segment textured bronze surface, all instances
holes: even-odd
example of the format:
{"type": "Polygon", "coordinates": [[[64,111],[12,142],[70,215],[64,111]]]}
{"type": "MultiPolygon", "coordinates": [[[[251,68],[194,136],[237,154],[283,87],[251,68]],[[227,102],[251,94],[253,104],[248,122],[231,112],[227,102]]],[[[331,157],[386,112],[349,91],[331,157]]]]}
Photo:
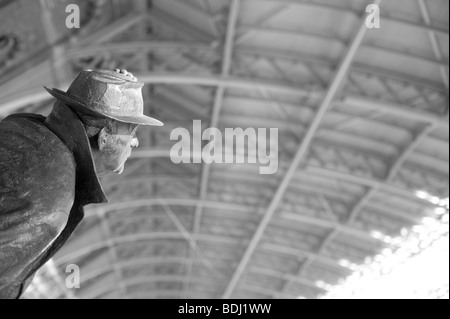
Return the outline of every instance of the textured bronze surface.
{"type": "Polygon", "coordinates": [[[0,298],[18,298],[23,291],[23,284],[28,279],[59,250],[72,233],[83,217],[83,206],[93,203],[101,203],[107,201],[97,178],[88,140],[83,126],[77,115],[61,102],[57,102],[53,111],[47,119],[41,116],[26,114],[20,114],[9,117],[0,122],[0,298]]]}
{"type": "Polygon", "coordinates": [[[143,114],[144,106],[142,94],[142,88],[145,84],[138,81],[133,77],[112,71],[100,70],[102,71],[92,71],[89,70],[81,72],[66,92],[55,89],[51,90],[46,88],[49,93],[58,99],[63,101],[77,112],[81,114],[85,113],[93,116],[103,116],[123,122],[141,125],[148,125],[161,126],[164,124],[159,121],[143,114]]]}

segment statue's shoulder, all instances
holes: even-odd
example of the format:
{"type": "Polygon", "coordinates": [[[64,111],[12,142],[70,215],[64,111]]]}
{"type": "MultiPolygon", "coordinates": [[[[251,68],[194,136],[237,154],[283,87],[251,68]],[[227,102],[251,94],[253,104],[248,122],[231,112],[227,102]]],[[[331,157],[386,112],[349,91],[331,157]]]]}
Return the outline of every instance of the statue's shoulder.
{"type": "Polygon", "coordinates": [[[0,136],[5,136],[9,134],[15,134],[16,138],[20,140],[22,138],[26,137],[30,134],[41,133],[37,135],[45,134],[46,131],[45,126],[45,117],[37,114],[32,114],[24,113],[22,114],[13,114],[3,119],[0,123],[0,136]]]}
{"type": "Polygon", "coordinates": [[[44,123],[45,119],[47,118],[42,115],[29,113],[17,113],[19,114],[14,114],[10,115],[3,120],[6,121],[11,121],[15,119],[25,119],[31,121],[44,123]]]}
{"type": "Polygon", "coordinates": [[[43,252],[53,243],[66,226],[69,214],[75,198],[75,165],[71,151],[45,126],[45,117],[30,115],[19,115],[11,116],[0,122],[0,260],[5,260],[5,265],[12,265],[5,269],[0,261],[0,287],[2,282],[7,285],[14,280],[20,284],[26,277],[30,270],[34,268],[40,260],[43,252]]]}
{"type": "Polygon", "coordinates": [[[63,147],[63,145],[56,136],[51,130],[49,130],[45,124],[46,117],[36,114],[22,113],[24,114],[14,114],[7,117],[0,122],[0,135],[4,141],[3,142],[3,146],[10,147],[16,145],[24,148],[33,147],[36,153],[41,150],[44,151],[47,144],[61,144],[60,147],[63,147]],[[7,140],[4,140],[7,136],[11,137],[7,140]]]}
{"type": "Polygon", "coordinates": [[[45,124],[45,117],[40,115],[30,114],[14,114],[6,118],[0,122],[0,166],[5,171],[16,171],[17,178],[24,177],[35,177],[41,180],[44,178],[53,179],[56,173],[60,173],[67,177],[75,174],[75,165],[72,153],[67,147],[45,124]]]}

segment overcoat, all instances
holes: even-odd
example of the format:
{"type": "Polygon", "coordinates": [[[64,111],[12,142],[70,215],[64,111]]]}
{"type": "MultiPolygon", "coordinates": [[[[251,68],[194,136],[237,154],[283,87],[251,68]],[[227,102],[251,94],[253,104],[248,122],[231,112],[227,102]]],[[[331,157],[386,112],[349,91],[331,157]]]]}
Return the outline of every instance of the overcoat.
{"type": "Polygon", "coordinates": [[[84,217],[84,205],[108,202],[97,177],[89,141],[79,116],[59,100],[48,117],[31,114],[18,114],[10,116],[0,122],[0,298],[20,298],[36,271],[46,263],[64,244],[84,217]]]}

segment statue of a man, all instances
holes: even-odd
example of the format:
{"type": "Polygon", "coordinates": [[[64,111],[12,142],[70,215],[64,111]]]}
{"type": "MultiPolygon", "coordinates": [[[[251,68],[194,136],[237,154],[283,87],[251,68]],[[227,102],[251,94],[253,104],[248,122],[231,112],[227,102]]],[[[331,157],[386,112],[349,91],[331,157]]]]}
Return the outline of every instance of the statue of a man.
{"type": "Polygon", "coordinates": [[[9,116],[0,122],[0,298],[19,298],[25,290],[36,271],[48,261],[63,245],[83,218],[85,205],[91,204],[106,203],[107,199],[98,180],[98,176],[114,173],[121,173],[132,149],[138,146],[138,139],[134,136],[139,125],[163,125],[160,121],[143,115],[142,83],[125,70],[107,71],[88,71],[81,72],[66,92],[55,89],[45,89],[57,99],[52,111],[48,117],[31,114],[17,114],[9,116]]]}

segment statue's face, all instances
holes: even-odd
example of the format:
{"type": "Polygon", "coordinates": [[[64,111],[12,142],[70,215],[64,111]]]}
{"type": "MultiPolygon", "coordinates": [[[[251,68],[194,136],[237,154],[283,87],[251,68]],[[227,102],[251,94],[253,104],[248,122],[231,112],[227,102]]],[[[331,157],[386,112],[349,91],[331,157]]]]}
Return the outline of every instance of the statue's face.
{"type": "Polygon", "coordinates": [[[99,135],[99,149],[94,151],[93,152],[94,159],[98,175],[102,176],[114,173],[119,174],[123,172],[125,163],[130,156],[133,148],[138,147],[139,142],[135,135],[137,129],[137,125],[121,124],[114,129],[114,132],[109,132],[106,128],[101,131],[99,135]]]}

